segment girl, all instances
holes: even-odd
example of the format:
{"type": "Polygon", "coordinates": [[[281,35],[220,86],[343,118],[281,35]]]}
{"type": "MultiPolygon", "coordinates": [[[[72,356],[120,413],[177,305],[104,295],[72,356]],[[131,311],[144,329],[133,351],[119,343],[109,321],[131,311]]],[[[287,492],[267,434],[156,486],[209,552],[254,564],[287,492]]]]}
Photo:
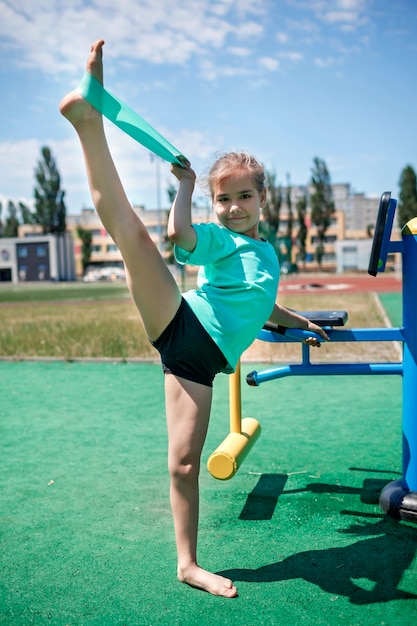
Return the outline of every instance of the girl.
{"type": "MultiPolygon", "coordinates": [[[[178,560],[178,577],[180,581],[220,596],[236,597],[237,590],[232,581],[200,568],[197,561],[197,540],[199,509],[198,480],[201,454],[208,426],[212,395],[212,382],[217,372],[232,372],[242,351],[249,346],[267,319],[282,326],[304,328],[329,339],[321,328],[275,303],[279,271],[275,254],[270,244],[260,238],[258,231],[260,209],[266,202],[263,168],[247,153],[225,155],[213,166],[208,180],[218,224],[192,225],[191,200],[195,182],[195,174],[187,161],[172,166],[172,171],[179,180],[179,189],[169,217],[168,233],[173,242],[178,261],[203,265],[199,275],[198,288],[182,296],[176,283],[143,224],[132,208],[126,196],[112,160],[105,136],[101,114],[89,104],[78,91],[72,91],[61,101],[60,112],[73,124],[81,142],[92,199],[104,226],[120,250],[124,260],[129,289],[141,316],[148,338],[160,352],[165,374],[165,394],[168,435],[168,463],[170,475],[170,500],[173,514],[178,560]]],[[[102,84],[102,39],[92,45],[86,70],[102,84]]],[[[307,342],[316,346],[316,339],[312,338],[307,342]]]]}

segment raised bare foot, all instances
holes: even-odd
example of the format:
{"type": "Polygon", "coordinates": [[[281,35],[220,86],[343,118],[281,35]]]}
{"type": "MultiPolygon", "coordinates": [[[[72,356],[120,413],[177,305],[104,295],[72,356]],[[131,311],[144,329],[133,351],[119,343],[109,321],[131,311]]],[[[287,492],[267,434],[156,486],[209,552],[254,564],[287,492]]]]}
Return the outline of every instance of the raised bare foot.
{"type": "MultiPolygon", "coordinates": [[[[79,123],[88,119],[99,115],[95,109],[89,104],[77,90],[68,93],[62,100],[59,107],[61,113],[75,126],[79,123]]],[[[100,39],[93,44],[87,59],[86,67],[86,71],[94,77],[98,81],[103,84],[102,48],[104,44],[104,40],[100,39]]]]}
{"type": "Polygon", "coordinates": [[[238,592],[232,581],[219,575],[211,573],[201,568],[197,565],[193,565],[185,569],[178,568],[178,580],[192,587],[206,591],[214,595],[230,598],[238,597],[238,592]]]}

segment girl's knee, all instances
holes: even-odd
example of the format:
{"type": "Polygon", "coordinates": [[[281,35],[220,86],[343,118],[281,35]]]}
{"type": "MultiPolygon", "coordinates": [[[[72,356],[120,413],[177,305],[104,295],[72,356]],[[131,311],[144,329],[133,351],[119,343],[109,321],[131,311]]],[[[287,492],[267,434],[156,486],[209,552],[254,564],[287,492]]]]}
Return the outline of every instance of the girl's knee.
{"type": "Polygon", "coordinates": [[[180,461],[174,460],[169,460],[168,467],[170,476],[173,481],[180,482],[190,482],[197,480],[199,475],[200,469],[200,458],[196,458],[192,459],[188,458],[180,461]]]}

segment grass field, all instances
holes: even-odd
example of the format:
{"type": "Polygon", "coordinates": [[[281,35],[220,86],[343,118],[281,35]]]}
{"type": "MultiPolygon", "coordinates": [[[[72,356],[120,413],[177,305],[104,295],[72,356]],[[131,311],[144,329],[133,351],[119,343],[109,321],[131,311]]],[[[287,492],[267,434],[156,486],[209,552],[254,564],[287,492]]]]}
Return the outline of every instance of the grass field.
{"type": "MultiPolygon", "coordinates": [[[[379,492],[386,483],[401,476],[401,380],[399,376],[293,376],[254,388],[242,384],[243,411],[261,421],[262,435],[232,481],[216,481],[205,468],[206,459],[228,432],[229,405],[228,376],[216,376],[210,426],[204,451],[201,478],[200,558],[205,567],[231,577],[239,588],[239,598],[232,601],[199,592],[177,582],[175,554],[166,463],[166,431],[164,421],[163,373],[154,363],[125,363],[99,360],[68,362],[67,354],[120,354],[134,349],[140,357],[139,337],[144,334],[124,285],[61,285],[0,287],[0,468],[1,473],[0,508],[2,565],[0,569],[0,624],[6,626],[204,626],[215,625],[278,626],[292,624],[307,626],[415,626],[417,611],[416,526],[389,518],[378,507],[379,492]],[[48,354],[59,346],[61,361],[18,360],[17,354],[48,354]],[[1,357],[10,348],[11,362],[1,357]]],[[[385,309],[394,325],[401,325],[401,294],[343,294],[334,292],[328,296],[314,294],[281,298],[284,304],[302,309],[347,309],[350,326],[385,326],[385,309]]],[[[316,358],[331,359],[335,350],[347,358],[351,349],[360,347],[369,358],[387,346],[377,343],[327,345],[313,351],[316,358]]],[[[300,345],[254,343],[246,357],[265,349],[265,358],[286,359],[292,350],[299,352],[300,345]]],[[[243,377],[257,365],[243,364],[243,377]]]]}
{"type": "MultiPolygon", "coordinates": [[[[27,357],[48,357],[69,360],[80,358],[104,358],[128,360],[132,359],[157,358],[157,354],[147,340],[136,309],[131,300],[126,285],[122,283],[49,283],[45,285],[0,285],[0,356],[19,359],[27,357]]],[[[349,327],[380,327],[386,325],[386,317],[377,297],[372,293],[343,294],[333,292],[329,294],[316,294],[286,295],[279,300],[282,304],[298,310],[317,309],[341,309],[349,311],[349,327]]],[[[379,344],[335,344],[313,352],[316,360],[325,359],[339,360],[346,357],[357,360],[395,360],[399,357],[392,343],[379,344]]],[[[244,355],[244,360],[283,361],[292,360],[299,352],[299,346],[291,344],[274,345],[256,341],[244,355]]]]}

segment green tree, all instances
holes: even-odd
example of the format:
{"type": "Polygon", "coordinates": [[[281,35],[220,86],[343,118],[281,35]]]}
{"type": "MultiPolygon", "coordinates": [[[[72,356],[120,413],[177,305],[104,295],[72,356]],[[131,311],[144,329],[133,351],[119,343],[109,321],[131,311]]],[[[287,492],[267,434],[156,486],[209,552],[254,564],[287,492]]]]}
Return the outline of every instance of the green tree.
{"type": "Polygon", "coordinates": [[[286,200],[288,212],[287,231],[287,236],[292,238],[293,222],[293,215],[292,206],[291,191],[292,191],[290,179],[290,174],[287,173],[287,181],[286,200]]]}
{"type": "Polygon", "coordinates": [[[14,202],[9,200],[8,205],[8,215],[6,218],[4,228],[4,237],[18,237],[18,228],[19,224],[18,213],[17,207],[15,206],[14,202]]]}
{"type": "Polygon", "coordinates": [[[331,222],[331,217],[335,211],[334,203],[332,197],[331,179],[325,161],[316,156],[313,160],[313,164],[311,180],[311,184],[314,190],[310,199],[312,221],[317,228],[318,241],[316,247],[316,255],[319,266],[321,265],[324,254],[325,234],[331,222]]]}
{"type": "Polygon", "coordinates": [[[401,228],[411,219],[417,216],[417,179],[416,174],[412,166],[408,165],[402,170],[399,182],[400,189],[399,194],[398,210],[397,212],[399,225],[401,228]]]}
{"type": "Polygon", "coordinates": [[[171,183],[170,182],[166,190],[168,197],[168,198],[170,205],[172,204],[176,196],[177,192],[177,188],[171,183]]]}
{"type": "Polygon", "coordinates": [[[273,245],[279,255],[277,238],[280,221],[280,211],[282,203],[282,192],[281,187],[276,184],[276,173],[265,170],[265,174],[267,194],[265,207],[262,211],[263,220],[260,223],[259,227],[261,235],[273,245]]]}
{"type": "Polygon", "coordinates": [[[21,202],[19,202],[19,208],[22,220],[22,224],[36,224],[36,220],[34,215],[27,205],[21,202]]]}
{"type": "Polygon", "coordinates": [[[66,229],[66,209],[64,201],[65,192],[61,188],[61,178],[55,161],[49,148],[45,145],[41,150],[42,157],[38,162],[35,172],[35,177],[37,184],[34,189],[35,205],[35,222],[42,225],[44,234],[51,233],[64,233],[66,229]]]}
{"type": "Polygon", "coordinates": [[[297,243],[299,251],[299,258],[302,263],[305,264],[306,256],[306,250],[307,228],[305,219],[307,214],[307,198],[305,194],[297,200],[296,205],[298,224],[297,239],[297,243]]]}
{"type": "Polygon", "coordinates": [[[91,256],[92,250],[92,232],[83,228],[79,226],[77,229],[77,234],[82,243],[81,248],[81,258],[83,273],[84,274],[86,269],[90,263],[91,256]]]}
{"type": "Polygon", "coordinates": [[[34,216],[27,205],[20,201],[19,201],[17,206],[13,201],[9,200],[7,205],[8,215],[3,222],[1,218],[3,205],[0,201],[0,237],[18,237],[18,226],[21,224],[36,224],[34,216]],[[21,217],[19,221],[19,212],[21,217]]]}
{"type": "Polygon", "coordinates": [[[285,257],[288,262],[292,262],[292,243],[293,221],[294,223],[292,205],[290,175],[288,172],[286,176],[287,178],[286,198],[287,210],[287,227],[285,237],[285,257]]]}

